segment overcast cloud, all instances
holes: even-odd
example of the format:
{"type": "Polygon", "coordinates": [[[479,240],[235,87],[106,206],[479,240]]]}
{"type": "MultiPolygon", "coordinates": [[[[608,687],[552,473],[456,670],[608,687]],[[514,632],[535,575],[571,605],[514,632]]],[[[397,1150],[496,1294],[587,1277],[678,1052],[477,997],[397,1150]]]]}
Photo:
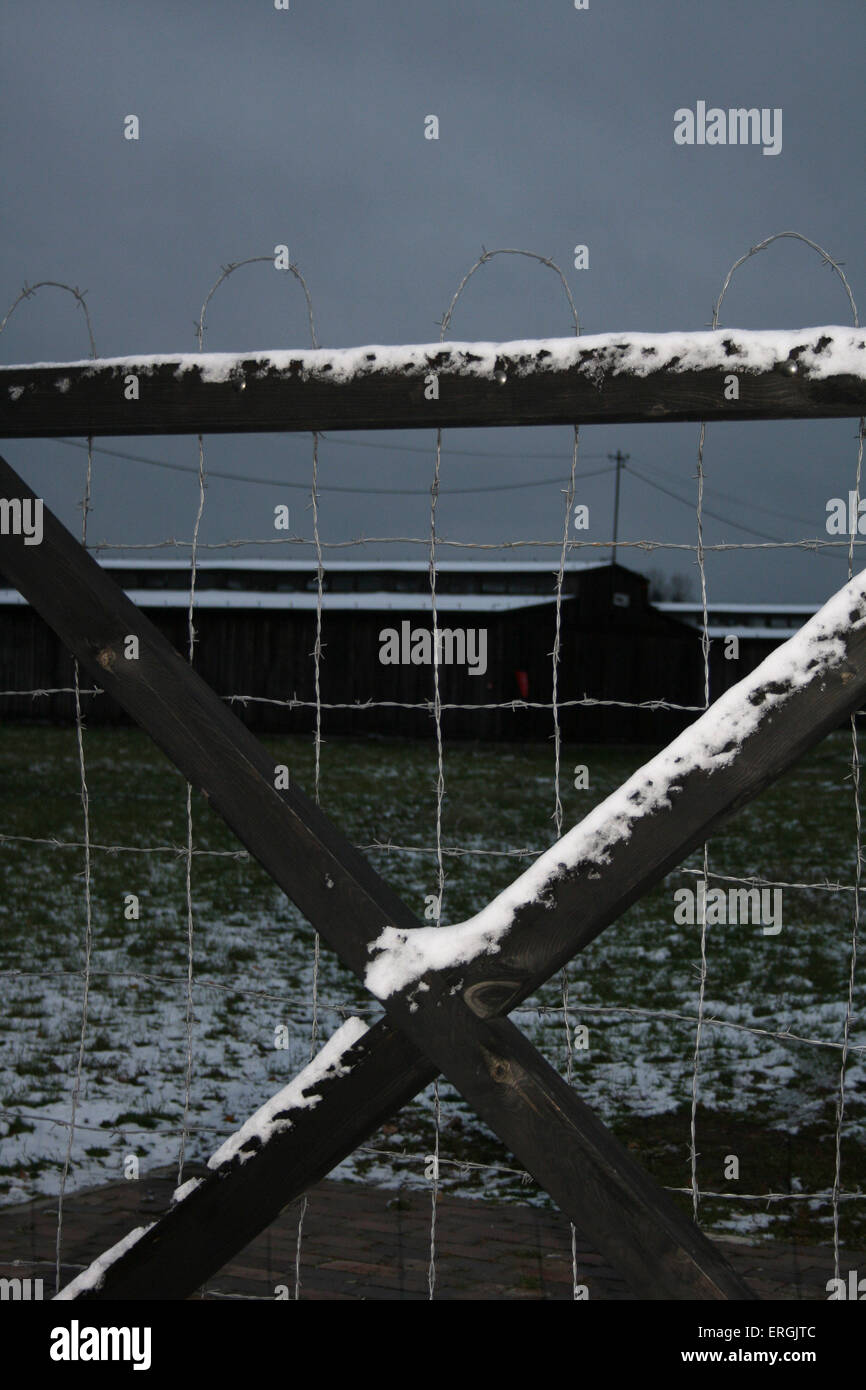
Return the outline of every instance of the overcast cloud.
{"type": "MultiPolygon", "coordinates": [[[[86,289],[99,355],[193,350],[200,305],[223,265],[287,245],[311,292],[321,344],[432,342],[458,282],[483,248],[520,247],[554,258],[574,291],[583,331],[704,329],[732,261],[769,234],[796,229],[842,261],[856,297],[865,300],[863,60],[866,14],[861,0],[731,0],[725,4],[594,0],[581,12],[568,0],[402,3],[295,0],[282,12],[271,3],[85,3],[4,6],[2,54],[4,208],[0,292],[4,312],[26,281],[64,280],[86,289]],[[782,150],[771,157],[758,146],[676,146],[673,112],[697,104],[782,109],[782,150]],[[140,140],[123,139],[124,116],[140,117],[140,140]],[[574,245],[589,246],[589,269],[574,269],[574,245]],[[439,140],[424,139],[426,115],[439,117],[439,140]]],[[[826,500],[854,486],[857,421],[709,425],[705,453],[707,483],[705,541],[782,540],[825,535],[826,500]]],[[[572,431],[551,429],[445,432],[438,531],[453,540],[559,539],[572,431]],[[448,490],[537,479],[537,488],[465,495],[448,490]]],[[[320,444],[320,528],[324,540],[427,534],[435,436],[431,432],[335,435],[320,444]],[[343,494],[328,487],[417,488],[417,495],[343,494]]],[[[97,440],[97,446],[188,466],[188,475],[95,453],[90,540],[135,543],[190,537],[198,498],[195,439],[97,440]]],[[[578,471],[605,468],[610,451],[625,450],[634,468],[691,503],[678,502],[635,474],[624,476],[619,539],[694,544],[698,425],[584,427],[578,471]]],[[[295,531],[309,537],[310,436],[206,437],[205,467],[275,481],[250,485],[210,478],[201,541],[271,536],[274,504],[289,501],[295,531]]],[[[721,311],[724,325],[763,329],[852,322],[841,282],[808,247],[787,239],[751,259],[737,275],[721,311]]],[[[456,308],[449,336],[458,340],[566,335],[572,331],[569,307],[555,274],[522,258],[500,257],[480,269],[456,308]]],[[[309,345],[304,299],[295,278],[260,264],[239,269],[211,301],[204,347],[213,351],[309,345]]],[[[710,599],[819,601],[845,580],[846,560],[796,551],[760,550],[709,555],[710,599]]],[[[83,318],[71,298],[50,288],[18,307],[0,341],[3,362],[79,359],[90,353],[83,318]]],[[[79,531],[85,453],[59,441],[7,441],[4,453],[68,525],[79,531]]],[[[593,541],[611,536],[613,472],[582,481],[577,496],[590,505],[593,541]]],[[[693,551],[621,548],[620,561],[638,568],[695,573],[693,551]]],[[[424,555],[420,547],[379,544],[340,556],[424,555]]]]}

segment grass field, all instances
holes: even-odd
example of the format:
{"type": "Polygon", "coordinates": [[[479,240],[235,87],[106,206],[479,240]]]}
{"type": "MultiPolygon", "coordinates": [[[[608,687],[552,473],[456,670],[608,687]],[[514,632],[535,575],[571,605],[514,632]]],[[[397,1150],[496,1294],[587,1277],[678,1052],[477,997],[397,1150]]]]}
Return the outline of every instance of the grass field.
{"type": "MultiPolygon", "coordinates": [[[[702,1202],[702,1220],[713,1231],[825,1240],[831,1231],[829,1201],[743,1202],[735,1194],[826,1192],[833,1184],[840,1050],[771,1036],[783,1032],[840,1043],[850,963],[853,892],[814,887],[784,888],[782,932],[768,937],[758,925],[709,926],[705,1015],[697,1094],[700,1187],[732,1197],[702,1202]],[[725,1158],[739,1156],[739,1180],[725,1180],[725,1158]]],[[[136,1154],[142,1171],[177,1158],[187,1064],[186,1002],[185,783],[139,730],[92,729],[85,736],[92,842],[92,978],[81,1096],[69,1184],[84,1186],[121,1177],[125,1155],[136,1154]],[[124,919],[126,894],[140,897],[140,920],[124,919]]],[[[0,734],[0,939],[3,988],[0,1031],[0,1202],[57,1191],[65,1150],[70,1101],[81,1028],[85,903],[81,847],[83,824],[75,731],[6,724],[0,734]]],[[[193,799],[194,1010],[188,1159],[203,1159],[309,1057],[313,960],[311,929],[276,888],[196,794],[193,799]],[[274,1047],[278,1025],[288,1026],[289,1047],[274,1047]]],[[[588,1027],[588,1046],[574,1053],[575,1087],[660,1180],[673,1187],[688,1186],[690,1113],[701,927],[674,925],[674,890],[697,881],[680,869],[592,944],[569,968],[570,1024],[588,1027]]],[[[443,921],[458,921],[476,911],[530,862],[515,851],[542,851],[553,840],[553,747],[447,743],[443,843],[465,852],[448,858],[443,921]]],[[[855,854],[850,735],[838,732],[710,844],[711,872],[809,885],[854,883],[855,854]]],[[[420,915],[436,886],[434,745],[371,739],[327,742],[322,749],[321,804],[356,844],[417,847],[417,853],[374,848],[371,859],[420,915]]],[[[451,1190],[493,1199],[548,1202],[449,1086],[442,1084],[442,1183],[451,1190]]],[[[341,1166],[336,1175],[395,1186],[424,1184],[424,1156],[433,1146],[433,1107],[428,1092],[341,1166]]],[[[566,829],[631,773],[654,750],[595,746],[564,749],[562,787],[566,829]],[[570,769],[578,762],[589,765],[590,790],[574,791],[570,769]]],[[[848,1192],[866,1188],[863,1052],[853,1052],[847,1067],[842,1182],[848,1192]]],[[[375,1004],[322,946],[319,974],[320,1041],[351,1011],[375,1019],[375,1004]]],[[[559,979],[515,1016],[555,1065],[565,1068],[566,1041],[559,979]]],[[[309,791],[314,753],[309,740],[271,739],[273,753],[309,791]]],[[[854,1246],[866,1233],[866,1202],[842,1203],[842,1238],[854,1246]]],[[[865,1046],[863,969],[859,972],[851,1043],[865,1046]]]]}

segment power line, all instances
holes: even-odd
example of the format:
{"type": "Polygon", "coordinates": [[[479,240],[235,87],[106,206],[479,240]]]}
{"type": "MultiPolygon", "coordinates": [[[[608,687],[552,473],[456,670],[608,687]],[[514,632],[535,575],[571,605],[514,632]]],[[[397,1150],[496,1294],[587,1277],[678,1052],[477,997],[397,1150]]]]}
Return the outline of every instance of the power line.
{"type": "MultiPolygon", "coordinates": [[[[497,459],[511,459],[524,461],[530,459],[561,461],[563,457],[563,452],[529,452],[511,453],[453,448],[449,446],[447,451],[448,455],[497,459]]],[[[326,439],[329,443],[347,446],[400,451],[430,455],[430,450],[423,446],[382,443],[366,440],[354,440],[345,438],[341,435],[336,437],[320,432],[319,437],[326,439]]],[[[581,450],[581,459],[600,459],[607,456],[603,453],[586,453],[581,450]]]]}
{"type": "MultiPolygon", "coordinates": [[[[555,484],[567,485],[567,477],[532,479],[526,482],[493,484],[468,487],[441,489],[441,495],[468,494],[517,490],[555,484]]],[[[198,466],[169,462],[93,445],[93,452],[173,471],[198,475],[198,466]]],[[[429,487],[415,489],[317,485],[317,492],[379,495],[430,496],[429,487]]],[[[289,481],[282,479],[251,476],[215,469],[208,469],[206,476],[239,482],[309,491],[310,484],[289,481]]],[[[53,441],[81,449],[88,449],[87,443],[57,436],[53,441]]],[[[576,475],[583,479],[614,471],[608,466],[576,475]]]]}
{"type": "MultiPolygon", "coordinates": [[[[767,535],[765,531],[758,531],[730,517],[723,517],[720,512],[710,512],[709,507],[700,507],[704,517],[713,517],[713,521],[723,521],[727,525],[733,525],[737,531],[746,531],[750,535],[755,535],[762,541],[780,541],[781,537],[774,535],[767,535]]],[[[692,512],[696,509],[694,499],[684,498],[677,492],[673,492],[658,482],[653,482],[652,478],[647,478],[634,467],[628,471],[651,488],[655,488],[657,492],[663,492],[666,498],[673,498],[675,502],[680,502],[692,512]]]]}
{"type": "MultiPolygon", "coordinates": [[[[814,524],[814,518],[807,519],[793,514],[782,512],[777,509],[763,506],[750,500],[748,505],[752,509],[782,519],[789,520],[808,527],[814,524]]],[[[704,492],[738,505],[742,505],[739,499],[732,495],[710,486],[704,483],[704,492]]],[[[656,465],[651,465],[644,462],[642,466],[651,472],[676,481],[680,481],[679,475],[675,474],[656,465]]]]}
{"type": "MultiPolygon", "coordinates": [[[[524,482],[491,484],[468,487],[442,489],[442,495],[465,495],[493,493],[567,484],[567,478],[547,477],[524,482]]],[[[358,495],[403,496],[429,496],[429,488],[409,488],[320,485],[317,492],[358,495]]],[[[250,476],[217,469],[207,469],[207,476],[241,483],[309,491],[309,484],[271,477],[250,476]]],[[[198,466],[170,462],[94,445],[94,452],[129,461],[178,472],[198,475],[198,466]]],[[[759,539],[780,543],[780,538],[761,531],[704,507],[703,514],[759,539]]],[[[670,490],[633,467],[627,469],[646,484],[692,510],[696,507],[694,501],[670,490]]],[[[496,455],[468,450],[449,450],[453,454],[469,457],[529,459],[561,457],[555,454],[496,455]]],[[[778,518],[793,521],[805,526],[811,525],[809,520],[750,502],[753,509],[778,518]]],[[[319,435],[330,443],[338,442],[358,447],[404,449],[402,445],[377,444],[369,441],[333,440],[330,436],[319,435]]],[[[614,464],[577,474],[576,478],[591,478],[619,470],[618,464],[614,464]]],[[[81,449],[88,449],[86,442],[58,436],[52,441],[81,449]]],[[[720,490],[705,486],[705,491],[737,505],[740,500],[720,490]]],[[[643,464],[650,471],[671,479],[677,476],[655,465],[643,464]]],[[[417,446],[405,446],[406,451],[428,454],[430,450],[417,446]]],[[[617,457],[611,455],[585,454],[584,458],[617,457]]],[[[831,552],[820,551],[835,558],[840,558],[831,552]]]]}
{"type": "MultiPolygon", "coordinates": [[[[703,514],[754,536],[762,540],[769,541],[779,544],[783,543],[781,538],[764,533],[706,508],[702,507],[703,514]]],[[[695,512],[695,502],[676,493],[647,477],[634,468],[629,468],[629,472],[651,487],[686,506],[690,511],[695,512]]],[[[831,551],[820,550],[816,553],[833,558],[847,559],[847,555],[837,554],[831,551]]]]}
{"type": "MultiPolygon", "coordinates": [[[[762,539],[779,543],[781,538],[764,533],[703,507],[701,513],[762,539]]],[[[629,472],[650,486],[686,506],[693,512],[697,509],[694,500],[685,498],[647,477],[632,467],[629,472]]]]}
{"type": "MultiPolygon", "coordinates": [[[[535,452],[523,454],[490,453],[485,451],[464,450],[448,448],[448,453],[459,456],[501,459],[512,458],[517,460],[540,459],[558,460],[562,455],[554,453],[535,452]]],[[[378,444],[365,440],[353,440],[321,434],[320,438],[327,438],[329,442],[354,447],[391,449],[428,454],[429,450],[421,446],[389,444],[378,444]]],[[[807,527],[814,524],[814,518],[808,519],[749,501],[752,509],[777,518],[792,521],[807,527]]],[[[728,493],[705,484],[704,492],[738,505],[739,499],[728,493]]],[[[642,463],[644,467],[665,477],[679,481],[679,476],[654,464],[642,463]]],[[[606,456],[600,453],[582,453],[582,459],[599,459],[606,456]]],[[[595,476],[590,473],[582,476],[595,476]]],[[[740,527],[746,531],[751,528],[740,527]]]]}

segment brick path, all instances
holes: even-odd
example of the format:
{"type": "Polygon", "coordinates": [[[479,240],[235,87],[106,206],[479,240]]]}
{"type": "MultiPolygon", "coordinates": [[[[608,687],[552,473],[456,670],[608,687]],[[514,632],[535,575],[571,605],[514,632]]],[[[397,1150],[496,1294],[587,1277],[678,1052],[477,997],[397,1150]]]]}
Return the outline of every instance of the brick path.
{"type": "MultiPolygon", "coordinates": [[[[397,1192],[326,1180],[309,1192],[302,1251],[302,1298],[348,1300],[426,1299],[427,1281],[430,1240],[430,1196],[423,1192],[397,1192]]],[[[570,1227],[556,1212],[443,1196],[437,1206],[437,1298],[456,1300],[571,1300],[572,1294],[570,1227]]],[[[174,1171],[161,1170],[136,1182],[124,1182],[67,1195],[64,1205],[63,1264],[65,1281],[134,1226],[152,1221],[167,1204],[176,1181],[174,1171]]],[[[758,1246],[728,1241],[720,1242],[733,1266],[761,1299],[827,1299],[825,1285],[833,1273],[832,1249],[775,1244],[758,1246]]],[[[293,1296],[299,1202],[293,1204],[209,1283],[204,1298],[228,1296],[273,1299],[280,1284],[293,1296]]],[[[0,1210],[0,1276],[44,1277],[46,1297],[52,1291],[57,1199],[49,1198],[0,1210]],[[39,1268],[23,1267],[14,1261],[40,1261],[39,1268]]],[[[628,1300],[628,1288],[604,1260],[578,1240],[579,1279],[588,1286],[590,1299],[628,1300]]],[[[866,1268],[866,1255],[845,1252],[841,1268],[866,1268]]]]}

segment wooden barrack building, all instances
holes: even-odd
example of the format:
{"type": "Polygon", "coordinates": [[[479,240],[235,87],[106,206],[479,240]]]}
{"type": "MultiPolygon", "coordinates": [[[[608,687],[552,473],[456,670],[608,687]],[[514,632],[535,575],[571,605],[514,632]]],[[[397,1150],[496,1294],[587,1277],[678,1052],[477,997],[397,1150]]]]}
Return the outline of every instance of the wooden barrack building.
{"type": "MultiPolygon", "coordinates": [[[[650,603],[647,578],[625,567],[601,562],[567,562],[562,587],[558,697],[563,736],[579,740],[658,742],[668,739],[693,719],[703,700],[700,604],[650,603]],[[682,708],[636,708],[659,703],[682,708]]],[[[556,629],[556,564],[551,561],[506,562],[442,561],[437,565],[436,608],[439,630],[485,632],[485,662],[439,663],[439,689],[446,735],[464,738],[547,739],[552,729],[552,658],[556,629]]],[[[308,732],[315,718],[314,656],[319,603],[316,565],[308,560],[204,560],[197,563],[195,592],[196,668],[250,726],[265,732],[308,732]]],[[[330,734],[431,736],[434,680],[432,664],[382,664],[383,633],[432,630],[431,593],[427,561],[326,562],[322,584],[320,687],[323,729],[330,734]]],[[[74,718],[71,659],[55,635],[14,589],[0,589],[0,718],[65,722],[74,718]]],[[[716,694],[747,673],[812,610],[773,612],[747,604],[710,611],[711,685],[716,694]],[[741,660],[724,661],[719,638],[730,631],[741,635],[741,660]]],[[[102,564],[181,652],[187,652],[190,567],[186,560],[109,560],[102,564]]],[[[82,705],[89,723],[125,722],[126,716],[106,694],[85,694],[82,705]]]]}

